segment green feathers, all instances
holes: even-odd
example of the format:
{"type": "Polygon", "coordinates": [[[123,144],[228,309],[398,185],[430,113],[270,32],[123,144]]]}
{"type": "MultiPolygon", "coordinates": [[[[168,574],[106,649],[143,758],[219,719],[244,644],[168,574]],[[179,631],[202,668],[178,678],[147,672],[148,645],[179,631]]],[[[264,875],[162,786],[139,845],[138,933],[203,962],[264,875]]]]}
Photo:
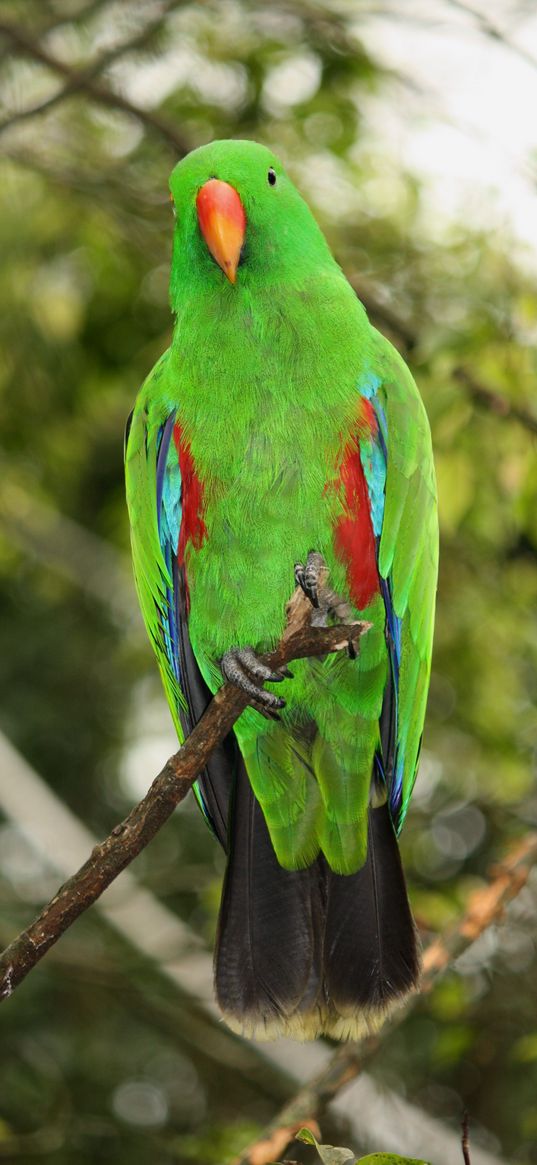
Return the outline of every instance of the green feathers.
{"type": "Polygon", "coordinates": [[[271,152],[249,142],[218,142],[194,152],[174,169],[170,184],[177,211],[170,290],[175,326],[171,346],[143,387],[135,408],[125,463],[136,580],[142,611],[157,657],[176,726],[188,702],[179,661],[174,658],[182,618],[203,680],[212,692],[221,684],[218,660],[230,647],[250,645],[261,651],[275,643],[282,631],[285,604],[293,588],[293,564],[314,548],[326,558],[332,587],[373,623],[357,660],[302,661],[278,690],[287,701],[281,724],[270,724],[249,708],[235,728],[253,790],[260,803],[279,863],[290,870],[309,865],[321,851],[334,871],[348,874],[362,867],[367,853],[367,820],[374,772],[398,822],[404,817],[415,774],[429,678],[437,562],[436,503],[429,428],[417,389],[401,359],[375,330],[332,256],[312,214],[271,152]],[[233,285],[212,256],[199,228],[195,204],[200,187],[213,177],[234,187],[245,210],[246,226],[241,262],[233,285]],[[361,609],[352,588],[359,582],[365,536],[379,558],[373,587],[361,609]],[[351,566],[339,553],[336,532],[343,522],[356,531],[351,566]],[[366,503],[354,487],[343,488],[350,447],[355,450],[354,475],[364,474],[366,503]],[[183,579],[189,600],[179,613],[176,575],[180,529],[183,579]],[[171,508],[164,522],[157,497],[157,466],[171,508]],[[164,465],[162,458],[163,427],[171,416],[176,427],[164,465]],[[395,713],[389,731],[382,723],[389,684],[395,713]],[[204,536],[192,537],[194,517],[204,536]],[[177,478],[183,457],[181,493],[177,478]]]}

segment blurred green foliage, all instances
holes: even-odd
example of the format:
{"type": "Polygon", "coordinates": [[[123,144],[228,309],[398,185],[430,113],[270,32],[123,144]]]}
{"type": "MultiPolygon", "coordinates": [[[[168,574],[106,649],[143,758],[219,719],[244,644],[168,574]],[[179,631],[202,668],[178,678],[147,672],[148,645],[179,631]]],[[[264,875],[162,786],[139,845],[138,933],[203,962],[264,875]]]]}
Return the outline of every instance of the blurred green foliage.
{"type": "Polygon", "coordinates": [[[428,1165],[424,1162],[392,1154],[373,1154],[356,1161],[355,1155],[352,1150],[318,1143],[310,1129],[302,1127],[297,1134],[297,1140],[307,1144],[314,1145],[318,1155],[323,1165],[428,1165]]]}
{"type": "MultiPolygon", "coordinates": [[[[111,826],[136,795],[131,768],[150,737],[155,761],[144,774],[148,786],[172,741],[161,732],[162,701],[152,656],[141,635],[127,572],[128,536],[122,477],[122,432],[138,386],[165,346],[170,330],[166,284],[172,231],[166,179],[178,153],[154,119],[163,119],[186,149],[221,135],[264,140],[281,155],[321,221],[339,260],[384,330],[405,345],[431,419],[439,479],[442,549],[436,648],[423,762],[402,843],[416,915],[426,937],[450,922],[510,839],[536,823],[537,471],[534,434],[507,414],[509,405],[535,412],[536,274],[516,261],[516,247],[508,236],[455,223],[440,236],[426,219],[418,176],[400,169],[365,130],[363,109],[372,94],[380,102],[392,81],[360,40],[360,7],[312,0],[296,3],[119,3],[112,0],[4,0],[1,14],[31,40],[23,52],[3,32],[0,85],[6,115],[43,102],[67,82],[30,48],[37,45],[74,70],[135,37],[136,49],[117,55],[92,83],[138,104],[144,116],[136,119],[82,86],[54,107],[5,129],[0,190],[0,400],[2,496],[0,554],[2,728],[58,794],[99,834],[111,826]],[[453,372],[462,366],[506,402],[505,414],[477,402],[453,372]],[[75,532],[80,527],[93,535],[86,562],[75,532]]],[[[245,1145],[281,1098],[281,1081],[253,1073],[251,1061],[204,1052],[208,1028],[188,1028],[193,1008],[92,915],[80,923],[1,1011],[0,1159],[122,1162],[223,1162],[245,1145]]],[[[528,887],[499,929],[485,935],[382,1048],[373,1069],[390,1086],[457,1129],[465,1107],[492,1147],[522,1165],[537,1161],[537,1011],[535,995],[536,893],[528,887]]],[[[201,820],[187,804],[137,863],[138,876],[210,943],[214,928],[222,861],[201,820]]],[[[4,823],[0,867],[1,935],[7,941],[55,887],[10,822],[4,823]]]]}

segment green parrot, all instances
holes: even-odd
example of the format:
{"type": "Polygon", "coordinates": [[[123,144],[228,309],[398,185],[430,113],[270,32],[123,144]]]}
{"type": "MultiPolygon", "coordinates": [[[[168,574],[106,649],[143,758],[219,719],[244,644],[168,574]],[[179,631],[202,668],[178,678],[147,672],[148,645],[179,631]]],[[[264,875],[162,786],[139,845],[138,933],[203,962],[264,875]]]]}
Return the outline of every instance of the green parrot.
{"type": "Polygon", "coordinates": [[[199,805],[227,857],[215,955],[215,992],[224,1018],[233,1029],[257,1038],[330,1036],[345,1039],[375,1030],[395,1003],[415,987],[419,974],[418,946],[396,839],[406,813],[416,773],[430,675],[438,553],[437,506],[429,424],[417,388],[401,357],[374,327],[332,255],[308,207],[272,151],[251,141],[217,141],[192,152],[173,169],[170,184],[176,218],[169,294],[175,323],[170,347],[159,360],[138,394],[126,438],[126,477],[135,577],[141,608],[180,740],[192,729],[225,677],[249,693],[250,703],[195,785],[199,805]],[[276,646],[282,632],[294,573],[321,621],[333,618],[319,585],[320,567],[328,568],[330,589],[347,602],[351,616],[371,622],[356,659],[345,653],[294,662],[293,673],[271,672],[258,657],[276,646]]]}

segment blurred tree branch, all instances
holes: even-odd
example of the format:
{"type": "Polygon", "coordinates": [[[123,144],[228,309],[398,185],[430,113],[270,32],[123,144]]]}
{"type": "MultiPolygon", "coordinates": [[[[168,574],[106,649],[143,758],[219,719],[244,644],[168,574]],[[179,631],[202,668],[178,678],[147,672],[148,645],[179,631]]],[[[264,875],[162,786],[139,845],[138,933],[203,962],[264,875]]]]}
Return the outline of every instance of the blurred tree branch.
{"type": "Polygon", "coordinates": [[[509,35],[504,32],[495,24],[491,21],[485,11],[481,11],[464,0],[447,0],[450,6],[460,12],[471,17],[481,33],[485,36],[506,48],[526,63],[533,69],[537,69],[537,60],[522,46],[513,41],[509,35]]]}
{"type": "MultiPolygon", "coordinates": [[[[537,417],[528,410],[515,404],[476,377],[465,365],[457,364],[451,371],[452,378],[459,384],[474,403],[499,416],[516,421],[530,432],[537,435],[537,417]]],[[[390,334],[396,346],[406,354],[410,354],[419,346],[419,336],[407,322],[401,319],[391,307],[380,300],[369,283],[365,284],[359,279],[351,277],[350,282],[364,305],[373,323],[382,325],[390,334]]]]}
{"type": "MultiPolygon", "coordinates": [[[[168,761],[144,798],[93,852],[78,872],[68,879],[31,925],[14,940],[0,957],[0,1001],[9,997],[15,988],[71,924],[85,911],[148,844],[184,798],[216,747],[230,732],[236,720],[249,703],[248,695],[227,682],[216,694],[203,716],[178,752],[168,761]]],[[[262,657],[271,669],[278,669],[295,659],[328,654],[352,646],[357,649],[360,637],[370,625],[362,622],[323,627],[312,627],[310,621],[312,607],[302,591],[297,588],[286,607],[287,623],[280,642],[274,651],[262,657]]]]}
{"type": "Polygon", "coordinates": [[[12,544],[18,545],[26,555],[56,571],[104,605],[116,621],[131,632],[137,622],[142,630],[129,565],[113,545],[58,510],[9,480],[9,459],[1,457],[0,466],[4,484],[0,504],[0,526],[12,544]]]}
{"type": "Polygon", "coordinates": [[[471,1161],[469,1143],[469,1118],[468,1113],[466,1110],[463,1115],[461,1134],[461,1145],[464,1165],[471,1165],[471,1161]]]}
{"type": "Polygon", "coordinates": [[[366,1037],[359,1042],[340,1046],[322,1071],[312,1078],[280,1111],[256,1142],[248,1148],[235,1165],[268,1165],[284,1150],[301,1126],[314,1126],[322,1111],[360,1072],[364,1064],[376,1050],[386,1033],[401,1022],[422,996],[430,992],[435,982],[473,942],[501,917],[507,904],[516,897],[526,883],[532,869],[537,863],[537,833],[529,833],[513,847],[501,864],[492,868],[488,884],[471,894],[464,915],[428,945],[424,953],[422,977],[419,994],[412,995],[385,1024],[379,1033],[366,1037]]]}
{"type": "MultiPolygon", "coordinates": [[[[38,35],[42,37],[65,25],[76,26],[82,25],[93,17],[98,14],[99,10],[106,6],[110,0],[92,0],[85,8],[81,9],[78,13],[58,11],[52,15],[50,11],[45,14],[45,20],[38,30],[38,35]]],[[[0,52],[0,63],[10,56],[10,49],[0,52]]]]}
{"type": "MultiPolygon", "coordinates": [[[[65,79],[66,84],[60,93],[48,100],[54,104],[77,92],[85,92],[96,102],[106,107],[118,110],[138,120],[142,125],[155,132],[177,153],[181,156],[187,152],[189,147],[171,125],[158,115],[137,105],[121,94],[97,79],[97,75],[110,61],[110,54],[105,54],[103,58],[86,69],[78,71],[66,64],[33,38],[29,32],[10,22],[0,21],[0,36],[4,36],[14,49],[45,66],[65,79]]],[[[21,120],[43,111],[42,106],[13,114],[0,124],[0,133],[21,120]]],[[[139,47],[136,43],[142,35],[146,38],[147,26],[145,31],[123,46],[122,53],[139,47]]],[[[121,46],[110,51],[119,56],[121,46]]],[[[156,31],[153,25],[151,35],[156,31]]]]}
{"type": "MultiPolygon", "coordinates": [[[[4,122],[0,123],[0,132],[20,122],[46,113],[61,102],[85,89],[97,79],[105,69],[122,57],[149,47],[151,41],[162,29],[167,15],[180,5],[181,0],[168,0],[161,7],[157,17],[149,22],[139,31],[128,39],[115,45],[81,70],[72,72],[66,84],[50,97],[39,103],[21,110],[9,116],[4,122]]],[[[21,31],[11,26],[0,25],[0,31],[9,37],[15,30],[15,35],[21,31]]],[[[57,72],[59,63],[47,53],[47,63],[57,72]]],[[[26,37],[25,44],[29,43],[26,37]]]]}
{"type": "Polygon", "coordinates": [[[476,403],[494,413],[516,421],[537,436],[537,418],[528,410],[518,406],[504,397],[476,378],[465,366],[459,365],[453,369],[452,376],[465,389],[467,393],[476,403]]]}

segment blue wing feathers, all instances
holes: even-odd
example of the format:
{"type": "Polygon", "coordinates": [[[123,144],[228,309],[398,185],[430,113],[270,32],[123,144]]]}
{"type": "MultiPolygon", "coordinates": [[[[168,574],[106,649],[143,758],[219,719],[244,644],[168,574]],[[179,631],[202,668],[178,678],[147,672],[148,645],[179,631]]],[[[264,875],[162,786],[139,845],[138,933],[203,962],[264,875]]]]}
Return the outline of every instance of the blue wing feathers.
{"type": "Polygon", "coordinates": [[[173,672],[180,685],[181,679],[179,660],[177,611],[173,591],[173,565],[176,558],[181,519],[181,482],[178,461],[172,439],[175,416],[174,410],[160,428],[157,439],[156,486],[156,502],[159,537],[162,553],[166,566],[169,580],[166,590],[166,605],[162,615],[162,625],[166,654],[173,672]]]}
{"type": "Polygon", "coordinates": [[[167,419],[165,423],[159,428],[157,436],[156,492],[157,514],[160,532],[161,518],[161,506],[163,490],[166,473],[168,456],[173,430],[175,419],[175,409],[167,419]]]}
{"type": "MultiPolygon", "coordinates": [[[[159,540],[167,574],[165,599],[160,610],[162,641],[172,672],[177,681],[179,700],[177,711],[185,736],[191,732],[210,698],[210,693],[206,690],[189,642],[184,568],[180,567],[177,556],[182,516],[182,482],[177,450],[172,439],[176,415],[174,410],[160,428],[157,437],[156,480],[156,506],[159,540]]],[[[227,829],[227,807],[230,785],[230,759],[222,746],[214,754],[204,772],[194,784],[193,790],[204,817],[222,845],[226,845],[227,829]]]]}
{"type": "MultiPolygon", "coordinates": [[[[386,614],[386,639],[390,662],[389,690],[386,694],[382,720],[381,746],[376,758],[376,767],[387,786],[392,817],[396,822],[401,801],[403,761],[398,745],[398,710],[399,678],[401,659],[401,635],[402,619],[395,613],[390,576],[384,578],[379,572],[380,586],[386,614]]],[[[379,377],[371,373],[359,383],[359,393],[368,400],[373,408],[377,424],[375,433],[360,438],[360,456],[369,496],[371,519],[375,536],[378,564],[380,543],[384,518],[389,439],[386,413],[377,391],[382,383],[379,377]]]]}

